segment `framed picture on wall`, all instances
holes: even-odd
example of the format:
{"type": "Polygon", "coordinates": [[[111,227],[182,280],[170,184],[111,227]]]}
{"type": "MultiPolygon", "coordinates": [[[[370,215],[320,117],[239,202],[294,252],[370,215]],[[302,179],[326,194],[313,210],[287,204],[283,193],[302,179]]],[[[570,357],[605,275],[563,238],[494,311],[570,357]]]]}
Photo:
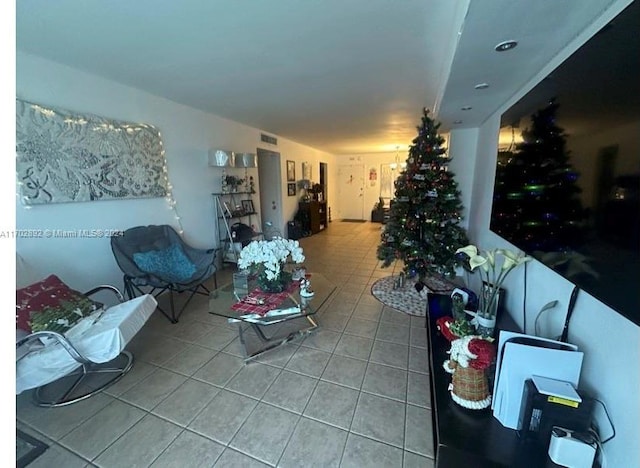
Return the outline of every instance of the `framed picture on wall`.
{"type": "Polygon", "coordinates": [[[254,206],[252,200],[248,199],[246,200],[242,200],[241,203],[242,208],[245,213],[254,213],[255,211],[254,206]]]}
{"type": "Polygon", "coordinates": [[[306,180],[312,180],[312,172],[311,163],[307,162],[303,162],[302,165],[302,178],[306,180]]]}
{"type": "Polygon", "coordinates": [[[287,176],[287,181],[291,182],[295,182],[296,179],[295,174],[295,161],[287,160],[286,164],[287,176]]]}
{"type": "Polygon", "coordinates": [[[296,194],[296,184],[294,183],[288,183],[287,186],[287,190],[288,196],[295,196],[296,194]]]}

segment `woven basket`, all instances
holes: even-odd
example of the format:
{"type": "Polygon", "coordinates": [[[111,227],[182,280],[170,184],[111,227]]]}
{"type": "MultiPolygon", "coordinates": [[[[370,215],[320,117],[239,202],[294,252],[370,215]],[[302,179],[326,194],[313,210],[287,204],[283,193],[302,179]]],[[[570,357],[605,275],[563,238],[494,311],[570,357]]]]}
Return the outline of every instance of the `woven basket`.
{"type": "Polygon", "coordinates": [[[472,409],[479,409],[486,408],[491,403],[491,397],[488,386],[487,378],[484,370],[480,370],[469,367],[463,367],[458,365],[453,374],[451,394],[454,401],[462,406],[472,409]]]}

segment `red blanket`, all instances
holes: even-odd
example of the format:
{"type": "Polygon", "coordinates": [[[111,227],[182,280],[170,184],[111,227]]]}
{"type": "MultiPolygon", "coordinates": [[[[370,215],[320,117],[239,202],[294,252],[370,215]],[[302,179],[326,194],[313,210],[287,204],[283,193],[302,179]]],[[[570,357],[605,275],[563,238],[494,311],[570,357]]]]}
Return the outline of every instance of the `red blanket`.
{"type": "Polygon", "coordinates": [[[254,290],[241,301],[233,305],[231,308],[241,314],[239,315],[256,314],[263,316],[270,311],[278,308],[285,300],[292,293],[299,287],[299,283],[294,280],[285,291],[278,293],[268,293],[261,291],[258,287],[254,290]]]}

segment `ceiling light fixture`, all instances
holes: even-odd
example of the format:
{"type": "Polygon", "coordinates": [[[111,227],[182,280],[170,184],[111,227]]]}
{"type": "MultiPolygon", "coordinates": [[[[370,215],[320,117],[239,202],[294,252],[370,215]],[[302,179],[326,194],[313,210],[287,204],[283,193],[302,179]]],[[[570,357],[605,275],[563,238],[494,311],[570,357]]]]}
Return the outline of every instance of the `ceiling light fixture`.
{"type": "Polygon", "coordinates": [[[518,45],[518,42],[514,40],[508,40],[500,43],[495,46],[495,51],[500,52],[502,52],[510,50],[514,48],[518,45]]]}
{"type": "Polygon", "coordinates": [[[474,88],[478,90],[485,89],[489,87],[489,84],[487,83],[479,83],[474,86],[474,88]]]}

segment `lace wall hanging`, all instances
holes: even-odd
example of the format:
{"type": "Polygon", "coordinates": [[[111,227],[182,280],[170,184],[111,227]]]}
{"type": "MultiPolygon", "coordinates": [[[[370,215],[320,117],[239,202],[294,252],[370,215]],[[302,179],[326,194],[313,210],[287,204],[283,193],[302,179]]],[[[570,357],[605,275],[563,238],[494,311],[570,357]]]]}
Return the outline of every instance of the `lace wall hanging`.
{"type": "Polygon", "coordinates": [[[16,99],[16,168],[20,194],[22,202],[27,205],[135,198],[165,197],[168,192],[166,161],[160,132],[151,125],[116,121],[89,114],[81,114],[16,99]]]}

